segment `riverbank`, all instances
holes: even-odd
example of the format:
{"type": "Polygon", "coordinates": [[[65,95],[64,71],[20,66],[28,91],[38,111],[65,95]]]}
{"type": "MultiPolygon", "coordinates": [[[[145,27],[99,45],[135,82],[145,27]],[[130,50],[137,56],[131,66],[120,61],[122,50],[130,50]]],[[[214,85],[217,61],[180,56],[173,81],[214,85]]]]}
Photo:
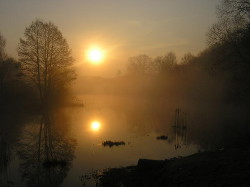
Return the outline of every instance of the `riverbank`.
{"type": "Polygon", "coordinates": [[[190,156],[159,161],[140,159],[138,162],[137,166],[132,166],[121,168],[114,168],[104,172],[100,180],[104,187],[109,186],[109,187],[122,186],[130,187],[139,186],[151,187],[156,186],[250,186],[250,148],[245,149],[235,149],[207,152],[198,153],[190,156]]]}

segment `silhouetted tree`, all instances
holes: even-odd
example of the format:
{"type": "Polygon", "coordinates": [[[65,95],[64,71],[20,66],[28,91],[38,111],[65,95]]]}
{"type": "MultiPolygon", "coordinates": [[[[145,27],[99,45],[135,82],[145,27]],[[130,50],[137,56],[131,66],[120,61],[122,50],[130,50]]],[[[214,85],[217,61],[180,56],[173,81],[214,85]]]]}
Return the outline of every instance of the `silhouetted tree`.
{"type": "Polygon", "coordinates": [[[3,96],[6,91],[7,88],[5,87],[9,87],[13,85],[11,84],[18,79],[21,75],[19,70],[20,64],[17,62],[12,58],[8,58],[4,60],[0,63],[0,96],[3,96]]]}
{"type": "Polygon", "coordinates": [[[177,62],[176,55],[172,52],[167,53],[165,56],[160,56],[156,57],[154,61],[155,63],[156,68],[158,73],[163,74],[171,72],[174,70],[177,64],[177,62]]]}
{"type": "Polygon", "coordinates": [[[239,43],[241,42],[245,35],[245,29],[249,28],[250,20],[250,1],[248,0],[224,0],[217,9],[218,10],[217,15],[218,19],[217,23],[213,24],[208,33],[208,42],[210,46],[220,44],[224,44],[226,43],[233,47],[238,53],[238,55],[242,56],[241,51],[241,47],[239,43]]]}
{"type": "Polygon", "coordinates": [[[5,74],[4,70],[5,68],[4,69],[5,53],[5,48],[6,42],[2,35],[1,34],[0,32],[0,97],[2,96],[3,92],[3,78],[5,74]]]}
{"type": "Polygon", "coordinates": [[[5,54],[5,50],[6,42],[4,38],[1,34],[0,32],[0,61],[4,60],[4,59],[6,55],[5,54]]]}
{"type": "Polygon", "coordinates": [[[48,103],[52,98],[56,98],[57,95],[71,83],[71,81],[75,79],[75,73],[72,67],[73,59],[69,48],[66,40],[62,34],[56,26],[50,22],[44,22],[39,20],[35,20],[30,26],[25,29],[24,35],[24,39],[20,39],[18,49],[18,53],[22,67],[24,71],[36,85],[38,89],[41,101],[48,103]]]}
{"type": "Polygon", "coordinates": [[[227,16],[229,15],[231,17],[239,17],[237,16],[243,17],[249,21],[250,17],[250,1],[248,0],[223,0],[221,4],[218,8],[218,9],[220,16],[227,16]]]}
{"type": "Polygon", "coordinates": [[[191,63],[194,59],[195,58],[191,53],[188,53],[184,54],[184,55],[181,60],[181,64],[185,64],[184,65],[191,63]]]}
{"type": "Polygon", "coordinates": [[[207,51],[207,57],[211,59],[207,63],[211,68],[209,69],[217,69],[217,72],[223,73],[226,72],[231,79],[231,88],[232,92],[233,100],[240,97],[240,95],[245,95],[244,98],[249,94],[250,90],[250,80],[248,75],[250,71],[250,56],[249,52],[250,48],[250,0],[223,0],[218,8],[218,22],[213,25],[209,31],[208,36],[208,40],[210,47],[207,51]]]}
{"type": "Polygon", "coordinates": [[[5,93],[7,92],[8,87],[13,86],[13,82],[17,80],[20,75],[20,64],[14,59],[8,56],[5,52],[5,48],[6,42],[2,35],[0,33],[0,98],[3,98],[5,93]]]}
{"type": "Polygon", "coordinates": [[[130,74],[143,75],[148,74],[152,72],[152,58],[146,55],[140,55],[136,56],[129,58],[129,63],[127,67],[127,72],[130,74]]]}

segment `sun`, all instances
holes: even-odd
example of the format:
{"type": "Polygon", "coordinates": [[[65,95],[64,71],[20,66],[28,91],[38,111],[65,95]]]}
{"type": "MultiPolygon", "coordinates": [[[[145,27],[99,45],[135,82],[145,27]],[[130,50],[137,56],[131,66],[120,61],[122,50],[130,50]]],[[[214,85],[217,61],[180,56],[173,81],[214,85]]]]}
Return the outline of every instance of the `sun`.
{"type": "Polygon", "coordinates": [[[98,121],[93,121],[91,124],[91,129],[94,131],[98,131],[100,128],[100,122],[98,121]]]}
{"type": "Polygon", "coordinates": [[[101,50],[97,48],[92,48],[94,49],[90,49],[87,54],[87,57],[90,62],[94,64],[98,64],[103,60],[104,56],[104,52],[101,50]]]}

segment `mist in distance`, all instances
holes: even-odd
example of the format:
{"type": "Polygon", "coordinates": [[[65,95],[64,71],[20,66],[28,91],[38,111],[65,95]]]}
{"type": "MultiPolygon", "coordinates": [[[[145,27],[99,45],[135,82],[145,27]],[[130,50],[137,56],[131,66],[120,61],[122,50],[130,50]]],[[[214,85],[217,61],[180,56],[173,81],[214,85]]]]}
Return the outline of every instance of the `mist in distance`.
{"type": "MultiPolygon", "coordinates": [[[[133,48],[121,52],[119,63],[108,62],[116,59],[111,56],[119,47],[102,47],[96,44],[81,52],[84,63],[79,61],[79,56],[75,57],[71,49],[71,42],[54,22],[35,19],[27,25],[16,47],[17,57],[8,54],[6,48],[8,41],[1,32],[0,35],[0,186],[16,185],[21,186],[94,186],[110,186],[110,182],[117,180],[116,175],[125,172],[124,178],[132,175],[139,185],[141,175],[143,179],[139,186],[145,186],[147,180],[151,186],[164,186],[170,181],[177,182],[183,179],[165,181],[170,164],[176,162],[179,169],[184,167],[180,157],[192,162],[189,166],[196,167],[203,158],[199,159],[200,155],[205,157],[212,168],[213,154],[222,156],[221,164],[239,167],[231,169],[240,175],[249,162],[242,157],[249,152],[250,132],[250,74],[250,2],[241,0],[223,0],[217,5],[217,21],[210,26],[206,34],[206,48],[199,48],[200,53],[194,54],[176,48],[177,52],[166,48],[166,53],[162,53],[160,47],[156,54],[151,50],[142,50],[136,55],[128,56],[133,48]],[[155,172],[157,180],[152,180],[139,173],[150,170],[155,172]],[[245,162],[243,165],[230,162],[224,158],[245,162]],[[116,167],[137,165],[116,170],[106,169],[116,167]],[[13,168],[13,174],[9,174],[9,168],[13,168]],[[99,76],[106,70],[106,76],[99,76]]],[[[238,178],[235,174],[232,182],[248,184],[247,180],[238,178]]],[[[137,43],[142,48],[147,49],[147,45],[142,41],[137,43]]],[[[193,171],[187,171],[184,177],[191,177],[193,171]]],[[[215,184],[226,184],[216,178],[215,184]]],[[[124,184],[132,185],[130,177],[124,184]]],[[[201,186],[206,183],[207,179],[199,181],[201,186]]],[[[209,170],[198,168],[204,172],[209,170]]],[[[194,185],[188,182],[184,185],[194,185]]]]}

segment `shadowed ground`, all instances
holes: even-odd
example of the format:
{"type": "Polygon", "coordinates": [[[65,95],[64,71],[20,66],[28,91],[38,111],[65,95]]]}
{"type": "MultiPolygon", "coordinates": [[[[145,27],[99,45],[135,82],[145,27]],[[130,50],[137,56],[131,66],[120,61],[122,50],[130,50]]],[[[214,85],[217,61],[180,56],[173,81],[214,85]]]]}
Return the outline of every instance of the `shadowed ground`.
{"type": "Polygon", "coordinates": [[[132,166],[124,168],[115,168],[105,172],[101,178],[101,182],[103,186],[143,186],[147,187],[148,186],[250,186],[250,180],[249,178],[250,174],[250,148],[246,149],[238,149],[199,153],[187,157],[170,159],[171,160],[156,161],[140,159],[137,166],[132,166]]]}

